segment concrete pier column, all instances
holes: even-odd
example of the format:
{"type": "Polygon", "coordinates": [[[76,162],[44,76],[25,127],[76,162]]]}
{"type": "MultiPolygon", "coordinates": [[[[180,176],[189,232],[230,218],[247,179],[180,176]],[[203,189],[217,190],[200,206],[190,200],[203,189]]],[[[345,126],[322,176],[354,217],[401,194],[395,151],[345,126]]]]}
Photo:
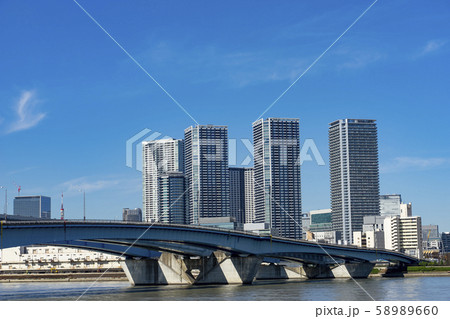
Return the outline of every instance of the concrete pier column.
{"type": "Polygon", "coordinates": [[[210,256],[191,261],[185,260],[188,271],[194,269],[199,271],[194,283],[195,285],[210,284],[251,284],[254,279],[262,261],[262,257],[252,256],[247,256],[243,257],[239,256],[229,256],[222,252],[215,252],[210,256]]]}
{"type": "Polygon", "coordinates": [[[141,259],[137,260],[133,259],[127,259],[121,262],[121,265],[128,279],[132,285],[158,285],[181,284],[193,284],[194,279],[186,273],[186,267],[181,256],[176,255],[169,253],[163,253],[159,259],[141,259]]]}
{"type": "Polygon", "coordinates": [[[381,273],[382,277],[404,277],[404,273],[407,273],[407,265],[403,263],[390,263],[381,273]]]}
{"type": "Polygon", "coordinates": [[[292,266],[273,264],[274,263],[266,264],[262,263],[256,275],[256,280],[261,280],[284,279],[303,279],[307,278],[303,271],[301,266],[292,266]]]}
{"type": "Polygon", "coordinates": [[[324,264],[303,264],[302,268],[304,276],[305,276],[309,279],[313,279],[334,278],[334,276],[330,268],[330,265],[324,264]]]}
{"type": "Polygon", "coordinates": [[[361,262],[359,263],[347,263],[339,265],[331,269],[332,273],[335,278],[367,278],[371,272],[374,267],[375,263],[365,262],[361,262]]]}

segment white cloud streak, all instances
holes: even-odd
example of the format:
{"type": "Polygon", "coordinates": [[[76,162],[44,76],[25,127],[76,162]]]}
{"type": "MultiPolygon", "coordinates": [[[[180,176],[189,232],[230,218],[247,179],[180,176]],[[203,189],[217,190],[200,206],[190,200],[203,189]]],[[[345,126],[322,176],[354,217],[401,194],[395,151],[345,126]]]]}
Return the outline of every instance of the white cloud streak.
{"type": "Polygon", "coordinates": [[[20,98],[13,108],[16,114],[16,119],[10,126],[7,133],[11,133],[15,132],[29,129],[35,126],[40,122],[46,117],[46,113],[35,113],[34,109],[37,102],[34,91],[23,91],[20,98]]]}
{"type": "Polygon", "coordinates": [[[393,159],[390,163],[381,165],[381,173],[389,173],[405,171],[417,170],[421,170],[432,169],[446,164],[450,164],[450,158],[430,158],[408,157],[398,157],[393,159]]]}
{"type": "Polygon", "coordinates": [[[418,53],[413,57],[414,59],[423,57],[424,56],[434,53],[440,50],[446,45],[448,41],[446,40],[439,39],[435,39],[427,42],[425,46],[421,48],[420,52],[418,53]]]}
{"type": "Polygon", "coordinates": [[[423,50],[423,54],[425,54],[433,52],[438,50],[446,44],[446,41],[442,40],[433,40],[429,41],[423,50]]]}
{"type": "Polygon", "coordinates": [[[376,62],[377,62],[385,57],[384,55],[376,52],[361,52],[360,51],[356,52],[348,53],[348,61],[344,62],[345,63],[338,64],[337,68],[338,70],[347,69],[360,69],[365,67],[376,62]]]}
{"type": "Polygon", "coordinates": [[[78,192],[83,189],[85,192],[92,192],[101,190],[111,188],[119,184],[119,180],[106,180],[102,179],[93,181],[88,179],[87,177],[81,177],[79,178],[73,179],[65,182],[60,185],[60,189],[61,188],[67,192],[78,192]]]}
{"type": "Polygon", "coordinates": [[[104,177],[97,178],[84,176],[84,177],[75,178],[62,183],[55,188],[61,190],[69,196],[77,194],[83,190],[87,193],[89,193],[106,190],[111,191],[119,191],[123,194],[134,193],[141,191],[142,183],[141,177],[116,176],[104,177]]]}

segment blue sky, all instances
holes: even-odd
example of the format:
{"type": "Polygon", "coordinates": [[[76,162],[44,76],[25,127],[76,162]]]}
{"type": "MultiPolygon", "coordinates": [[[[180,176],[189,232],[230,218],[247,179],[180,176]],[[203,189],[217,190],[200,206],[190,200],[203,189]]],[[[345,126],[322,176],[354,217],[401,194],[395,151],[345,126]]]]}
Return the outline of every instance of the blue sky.
{"type": "MultiPolygon", "coordinates": [[[[141,172],[126,166],[125,142],[144,128],[181,139],[184,129],[195,123],[72,1],[0,1],[0,184],[8,188],[10,214],[17,184],[22,187],[22,194],[44,194],[52,197],[52,216],[59,215],[60,194],[63,190],[67,218],[82,218],[82,188],[86,190],[87,218],[111,219],[120,218],[122,207],[141,207],[141,172]]],[[[379,0],[264,116],[300,118],[302,140],[313,139],[324,159],[328,163],[327,124],[339,118],[368,118],[377,120],[379,133],[381,194],[401,193],[404,201],[413,203],[413,214],[422,216],[424,224],[439,224],[441,231],[450,231],[450,187],[449,108],[450,4],[444,0],[429,1],[379,0]]],[[[120,1],[78,0],[84,8],[201,124],[228,125],[230,138],[251,139],[251,123],[334,41],[373,1],[163,1],[120,1]]],[[[310,160],[302,165],[302,194],[304,211],[329,207],[329,165],[321,166],[310,160]]],[[[238,141],[238,164],[248,155],[245,147],[238,141]]],[[[0,205],[3,210],[4,194],[1,190],[0,205]]]]}

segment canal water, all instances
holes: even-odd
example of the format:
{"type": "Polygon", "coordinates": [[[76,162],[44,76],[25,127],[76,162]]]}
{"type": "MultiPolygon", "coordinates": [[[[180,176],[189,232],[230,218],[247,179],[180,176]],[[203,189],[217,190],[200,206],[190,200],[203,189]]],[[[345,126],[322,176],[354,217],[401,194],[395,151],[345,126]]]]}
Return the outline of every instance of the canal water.
{"type": "Polygon", "coordinates": [[[335,279],[317,280],[258,281],[251,285],[218,285],[196,286],[141,286],[133,287],[127,282],[98,282],[94,284],[90,282],[53,282],[41,283],[37,282],[23,283],[0,283],[0,300],[19,300],[23,301],[36,300],[62,300],[71,301],[76,300],[82,295],[81,300],[114,301],[237,301],[291,301],[372,301],[368,294],[378,301],[410,301],[417,300],[450,301],[450,277],[408,277],[406,278],[375,278],[354,280],[348,279],[335,279]]]}

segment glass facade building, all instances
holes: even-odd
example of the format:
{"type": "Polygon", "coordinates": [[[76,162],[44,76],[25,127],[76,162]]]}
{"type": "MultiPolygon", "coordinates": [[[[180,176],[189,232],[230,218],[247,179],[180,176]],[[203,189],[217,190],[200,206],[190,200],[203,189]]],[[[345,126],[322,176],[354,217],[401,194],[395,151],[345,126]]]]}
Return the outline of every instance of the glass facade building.
{"type": "Polygon", "coordinates": [[[186,224],[185,203],[185,199],[184,195],[185,189],[185,181],[184,174],[180,172],[169,172],[159,177],[159,188],[161,219],[160,217],[161,222],[177,224],[186,224]]]}
{"type": "Polygon", "coordinates": [[[254,173],[255,223],[264,223],[269,225],[271,233],[284,237],[300,239],[302,235],[301,183],[300,174],[300,148],[299,119],[269,118],[259,120],[253,123],[254,159],[254,173]]]}
{"type": "Polygon", "coordinates": [[[142,210],[139,208],[132,209],[126,208],[124,208],[122,218],[123,216],[123,221],[134,222],[141,222],[142,220],[142,210]]]}
{"type": "Polygon", "coordinates": [[[185,149],[184,153],[185,167],[187,219],[189,224],[199,224],[199,218],[218,217],[230,217],[230,187],[228,163],[228,130],[227,126],[206,125],[198,125],[185,129],[185,149]]]}
{"type": "Polygon", "coordinates": [[[333,230],[342,232],[342,239],[344,243],[351,244],[353,231],[362,231],[363,217],[369,215],[380,215],[379,175],[377,129],[375,120],[353,119],[345,119],[332,122],[329,127],[329,147],[331,202],[333,230]]]}
{"type": "Polygon", "coordinates": [[[245,168],[234,168],[229,167],[230,192],[230,215],[239,223],[245,223],[245,183],[244,179],[245,173],[245,168]]]}
{"type": "Polygon", "coordinates": [[[44,196],[19,196],[14,198],[14,215],[45,219],[51,219],[51,198],[44,196]]]}
{"type": "Polygon", "coordinates": [[[309,212],[310,219],[310,223],[309,230],[312,232],[322,232],[331,231],[332,229],[332,224],[331,209],[324,209],[320,210],[313,210],[309,212]]]}
{"type": "Polygon", "coordinates": [[[402,202],[401,197],[402,196],[398,194],[395,194],[391,195],[380,195],[380,215],[383,216],[400,216],[401,212],[400,210],[400,206],[402,202]]]}
{"type": "Polygon", "coordinates": [[[450,232],[442,232],[441,235],[442,244],[442,248],[444,253],[450,253],[450,232]]]}

